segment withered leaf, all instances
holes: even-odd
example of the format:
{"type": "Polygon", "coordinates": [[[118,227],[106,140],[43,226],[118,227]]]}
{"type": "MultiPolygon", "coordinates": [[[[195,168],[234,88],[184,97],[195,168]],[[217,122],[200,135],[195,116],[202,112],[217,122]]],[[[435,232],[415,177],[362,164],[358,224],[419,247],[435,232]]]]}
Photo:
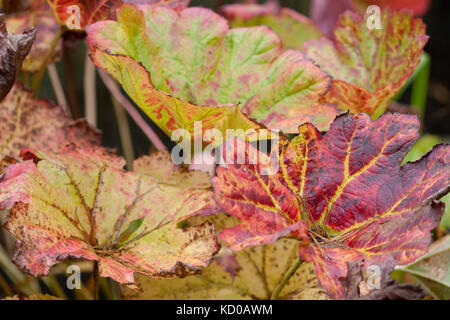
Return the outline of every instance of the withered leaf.
{"type": "Polygon", "coordinates": [[[6,25],[6,20],[5,15],[0,14],[0,101],[2,101],[11,89],[14,84],[16,78],[22,67],[22,64],[25,58],[31,49],[36,36],[36,30],[28,30],[20,34],[9,34],[6,25]]]}

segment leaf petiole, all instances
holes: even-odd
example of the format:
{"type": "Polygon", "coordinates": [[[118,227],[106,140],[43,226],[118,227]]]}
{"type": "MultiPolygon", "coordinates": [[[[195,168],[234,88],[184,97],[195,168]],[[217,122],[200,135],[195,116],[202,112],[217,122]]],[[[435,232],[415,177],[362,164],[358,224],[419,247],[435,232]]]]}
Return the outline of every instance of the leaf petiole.
{"type": "Polygon", "coordinates": [[[38,94],[41,84],[43,78],[49,62],[56,48],[56,47],[64,32],[64,30],[61,26],[50,44],[50,47],[46,57],[45,58],[40,66],[37,74],[33,77],[32,84],[32,89],[36,96],[38,94]]]}
{"type": "Polygon", "coordinates": [[[270,298],[270,300],[276,300],[278,297],[280,293],[287,283],[295,273],[300,266],[302,262],[302,261],[298,256],[297,258],[287,272],[286,272],[281,280],[273,292],[270,298]]]}

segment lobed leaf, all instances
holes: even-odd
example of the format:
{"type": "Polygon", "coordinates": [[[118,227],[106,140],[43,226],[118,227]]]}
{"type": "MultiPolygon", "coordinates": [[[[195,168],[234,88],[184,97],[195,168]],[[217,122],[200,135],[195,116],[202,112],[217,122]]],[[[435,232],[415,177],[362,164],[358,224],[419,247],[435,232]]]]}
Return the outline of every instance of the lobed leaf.
{"type": "Polygon", "coordinates": [[[405,9],[412,12],[416,16],[423,16],[430,6],[431,0],[416,0],[414,1],[404,0],[338,0],[334,1],[322,0],[312,0],[310,7],[310,15],[312,20],[320,30],[328,36],[331,36],[334,28],[341,14],[348,10],[359,13],[363,15],[366,14],[368,7],[372,5],[376,5],[380,7],[382,11],[392,9],[396,11],[404,10],[405,9]]]}
{"type": "Polygon", "coordinates": [[[381,16],[382,30],[375,29],[371,30],[366,26],[366,19],[361,15],[351,12],[347,12],[340,16],[334,31],[332,40],[325,38],[309,41],[303,47],[305,54],[319,64],[321,68],[333,76],[334,80],[325,100],[330,103],[334,103],[341,109],[353,112],[364,112],[376,117],[383,113],[392,99],[410,77],[420,61],[424,46],[429,38],[425,34],[425,24],[419,19],[413,19],[408,12],[396,12],[389,10],[383,10],[381,16]]]}
{"type": "MultiPolygon", "coordinates": [[[[120,168],[124,165],[124,159],[113,159],[101,149],[80,149],[72,145],[55,154],[35,154],[35,158],[41,159],[35,164],[29,161],[7,166],[0,181],[0,208],[11,210],[4,227],[16,237],[16,248],[13,261],[24,271],[34,276],[47,275],[54,264],[69,258],[82,259],[98,261],[100,274],[136,289],[134,282],[134,272],[160,278],[181,277],[196,273],[208,265],[220,247],[214,235],[214,225],[206,223],[192,228],[178,229],[176,224],[191,215],[213,213],[217,210],[210,190],[193,185],[180,187],[159,182],[150,175],[126,172],[120,168]]],[[[167,164],[161,162],[162,169],[167,164]]],[[[146,170],[145,164],[141,170],[146,170]]]]}
{"type": "MultiPolygon", "coordinates": [[[[251,245],[268,244],[283,236],[293,236],[303,240],[299,252],[304,260],[314,262],[321,285],[335,298],[342,298],[345,294],[341,281],[347,275],[347,262],[365,258],[364,268],[376,263],[383,270],[390,270],[397,264],[408,264],[425,253],[430,242],[429,231],[437,226],[443,211],[443,204],[432,202],[450,191],[450,173],[447,169],[450,153],[448,145],[439,145],[418,161],[401,166],[402,159],[418,137],[419,124],[416,116],[386,113],[373,123],[366,114],[351,115],[347,113],[335,119],[328,132],[323,135],[311,124],[304,124],[299,129],[299,135],[290,142],[282,141],[278,150],[273,150],[272,158],[278,159],[278,168],[275,175],[263,175],[265,168],[260,164],[227,162],[227,167],[220,167],[213,181],[216,202],[224,211],[241,219],[241,225],[221,231],[220,238],[229,244],[234,251],[251,245]]],[[[230,159],[248,159],[250,155],[264,157],[249,144],[236,139],[225,144],[224,154],[231,153],[230,159]]]]}
{"type": "MultiPolygon", "coordinates": [[[[102,21],[87,27],[88,41],[94,62],[101,68],[112,74],[121,84],[134,101],[167,133],[173,131],[172,124],[186,128],[192,127],[192,118],[201,118],[195,114],[223,114],[227,109],[228,128],[248,129],[250,121],[240,114],[238,121],[246,125],[234,123],[236,111],[231,112],[229,107],[216,107],[226,105],[241,104],[240,109],[246,114],[272,129],[282,129],[288,132],[294,131],[301,122],[312,121],[321,128],[326,128],[338,112],[334,106],[319,102],[328,91],[331,78],[300,53],[290,50],[281,54],[281,45],[278,36],[266,27],[241,28],[229,29],[225,20],[209,10],[200,8],[189,8],[177,13],[172,10],[160,7],[123,5],[118,12],[118,21],[102,21]],[[187,123],[181,123],[177,118],[186,118],[187,123]],[[180,106],[175,115],[172,106],[180,106]],[[161,104],[162,96],[167,102],[161,104]],[[127,70],[134,70],[132,74],[127,70]]],[[[202,117],[208,123],[209,118],[202,117]]]]}
{"type": "Polygon", "coordinates": [[[4,101],[0,103],[0,160],[7,156],[18,158],[22,149],[26,148],[30,148],[47,152],[55,152],[69,143],[76,143],[85,148],[89,148],[93,146],[100,145],[101,139],[101,133],[97,130],[93,128],[83,119],[75,121],[67,113],[64,107],[55,105],[51,101],[43,99],[37,100],[31,91],[27,89],[20,83],[16,83],[9,94],[4,101]]]}
{"type": "Polygon", "coordinates": [[[0,69],[0,101],[4,99],[13,86],[17,75],[20,71],[24,60],[28,53],[29,53],[36,36],[36,30],[28,30],[20,34],[14,34],[8,33],[6,26],[6,21],[5,17],[2,13],[0,16],[0,62],[1,60],[0,69]]]}
{"type": "MultiPolygon", "coordinates": [[[[239,129],[242,137],[247,136],[252,140],[251,136],[255,136],[260,130],[264,130],[262,126],[256,122],[248,118],[241,112],[237,106],[207,107],[198,106],[173,97],[161,91],[154,88],[150,80],[149,73],[137,62],[126,56],[116,55],[112,55],[104,51],[94,49],[91,53],[91,58],[95,64],[111,74],[114,78],[120,82],[124,89],[133,100],[166,134],[170,135],[180,129],[185,129],[193,140],[204,138],[207,130],[218,129],[225,137],[227,129],[239,129]],[[200,122],[202,126],[200,130],[195,130],[195,122],[200,122]]],[[[218,141],[208,141],[219,145],[223,140],[218,141]]]]}
{"type": "Polygon", "coordinates": [[[280,38],[284,49],[290,49],[301,50],[303,43],[310,40],[322,38],[323,34],[321,32],[308,17],[302,15],[294,10],[287,8],[281,8],[277,2],[269,1],[262,5],[254,4],[231,4],[223,6],[220,11],[229,22],[231,27],[235,28],[240,27],[249,27],[265,25],[272,29],[280,38]]]}

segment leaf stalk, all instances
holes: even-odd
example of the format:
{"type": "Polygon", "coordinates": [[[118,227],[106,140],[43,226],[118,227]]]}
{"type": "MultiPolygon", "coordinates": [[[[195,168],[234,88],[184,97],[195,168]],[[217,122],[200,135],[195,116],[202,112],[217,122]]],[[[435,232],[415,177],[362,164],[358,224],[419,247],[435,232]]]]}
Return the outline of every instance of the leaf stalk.
{"type": "Polygon", "coordinates": [[[302,261],[298,256],[297,258],[292,265],[284,275],[273,292],[270,298],[270,300],[276,300],[279,296],[282,290],[301,265],[302,261]]]}

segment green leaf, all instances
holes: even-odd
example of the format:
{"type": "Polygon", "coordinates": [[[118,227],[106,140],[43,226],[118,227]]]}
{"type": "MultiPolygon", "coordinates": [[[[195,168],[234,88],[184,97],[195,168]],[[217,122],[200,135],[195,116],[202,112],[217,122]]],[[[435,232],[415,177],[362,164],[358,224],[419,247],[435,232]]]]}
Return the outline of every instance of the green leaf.
{"type": "Polygon", "coordinates": [[[116,78],[135,102],[169,135],[176,128],[191,128],[194,120],[202,119],[205,123],[214,122],[214,127],[246,129],[251,126],[242,114],[223,106],[237,105],[246,115],[255,119],[271,129],[281,129],[286,132],[294,132],[300,123],[312,122],[322,129],[326,129],[338,112],[334,106],[320,102],[328,91],[331,81],[330,77],[299,52],[290,50],[281,54],[281,42],[277,35],[266,26],[258,27],[229,29],[226,20],[209,10],[200,8],[189,8],[178,13],[170,9],[158,7],[124,5],[118,12],[117,21],[102,21],[87,27],[88,41],[94,62],[116,78]],[[218,116],[226,125],[216,124],[218,116]],[[176,106],[177,112],[172,111],[176,106]]]}
{"type": "Polygon", "coordinates": [[[447,235],[430,246],[428,253],[424,255],[409,265],[396,267],[396,270],[410,274],[421,283],[434,298],[446,300],[450,299],[450,235],[447,235]]]}
{"type": "Polygon", "coordinates": [[[311,40],[318,39],[324,36],[309,18],[289,8],[280,8],[277,2],[269,1],[262,5],[254,4],[232,4],[223,6],[220,11],[226,17],[229,22],[231,27],[235,28],[240,27],[248,27],[265,25],[271,28],[280,38],[284,49],[290,49],[301,50],[304,42],[311,40]]]}

